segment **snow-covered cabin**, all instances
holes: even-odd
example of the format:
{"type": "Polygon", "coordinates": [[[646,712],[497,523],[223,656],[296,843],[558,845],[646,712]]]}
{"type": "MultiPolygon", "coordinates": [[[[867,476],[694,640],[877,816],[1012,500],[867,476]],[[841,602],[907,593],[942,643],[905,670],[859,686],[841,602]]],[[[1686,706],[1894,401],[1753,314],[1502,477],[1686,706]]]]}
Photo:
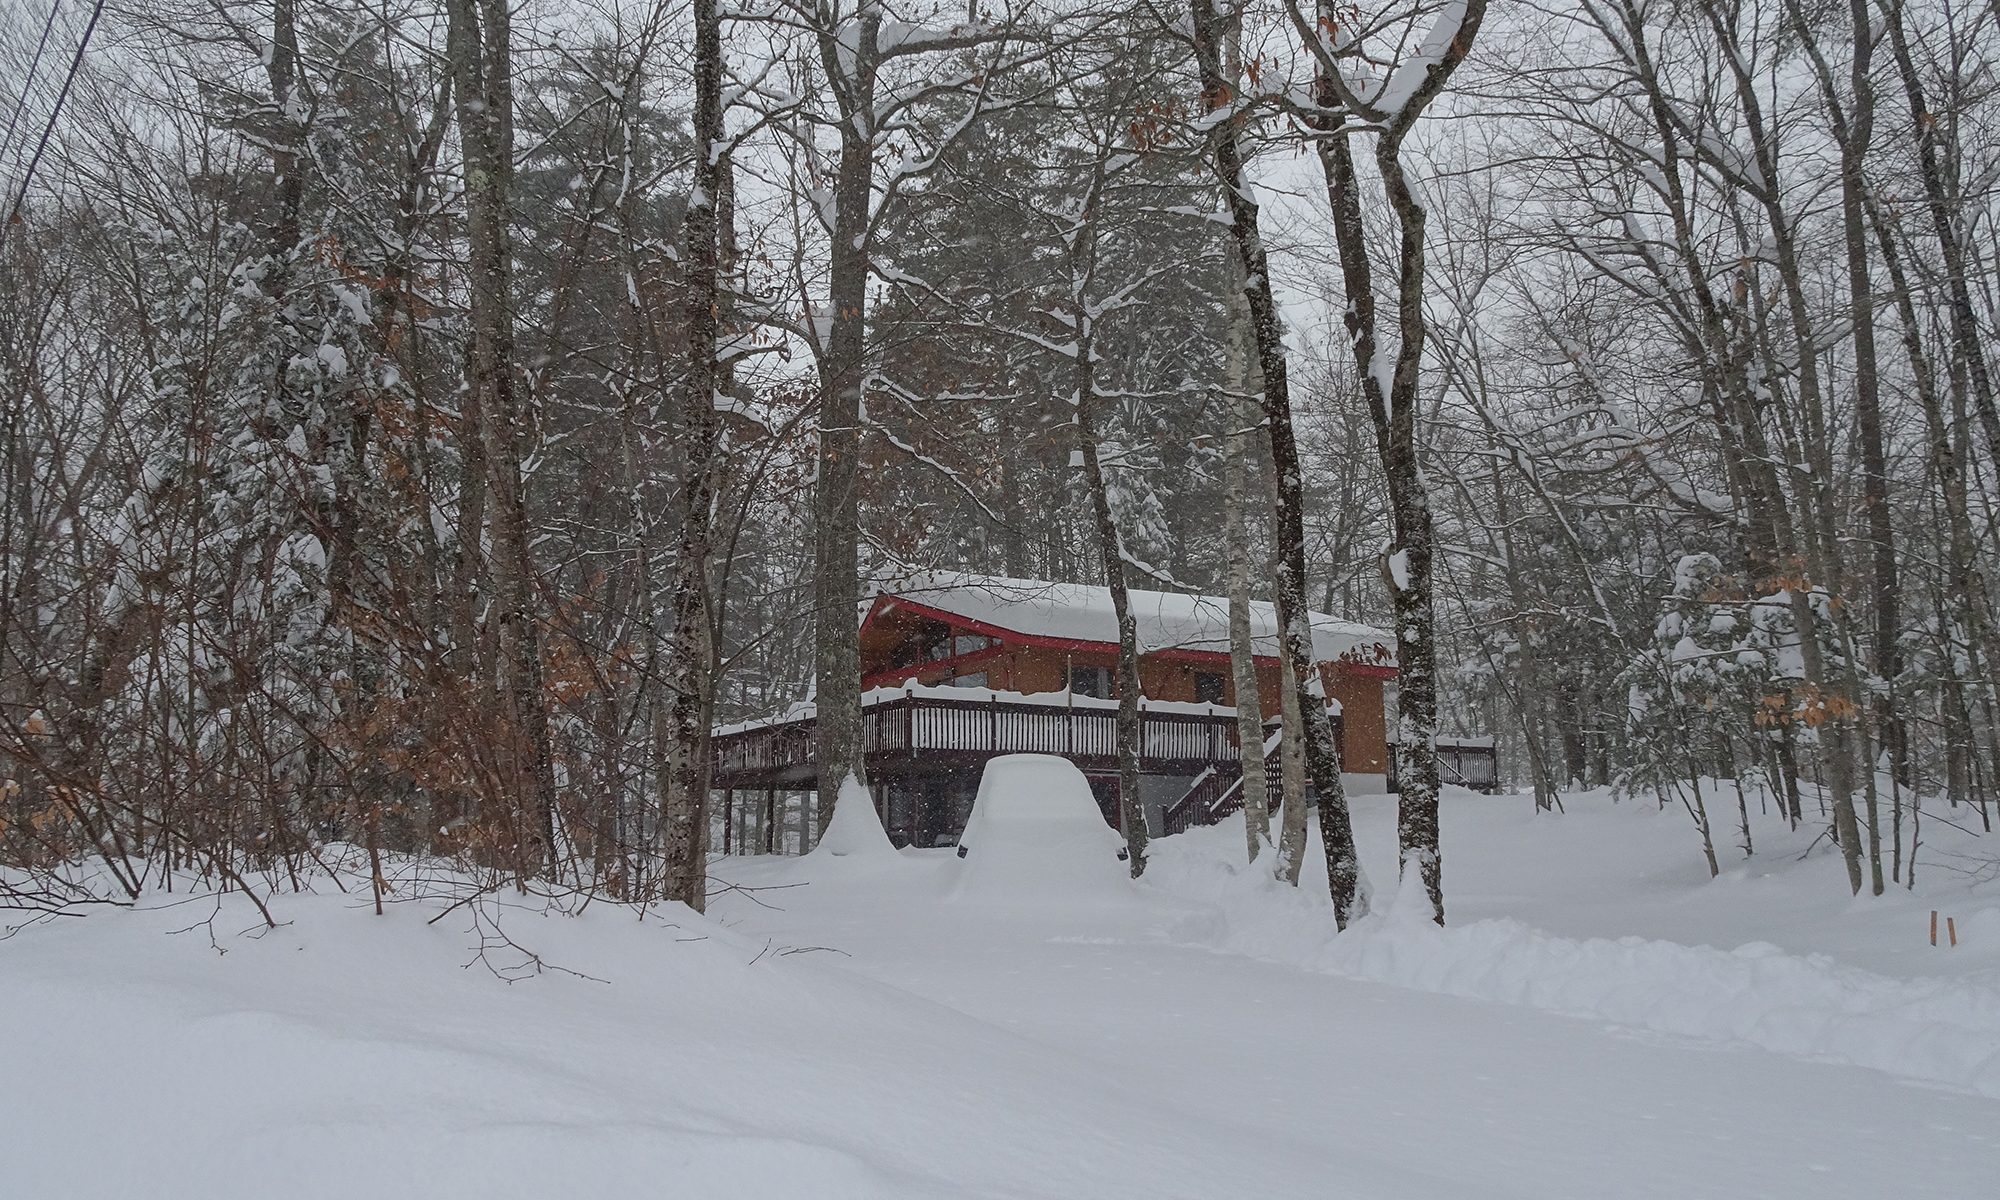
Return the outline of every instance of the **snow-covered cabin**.
{"type": "MultiPolygon", "coordinates": [[[[1074,760],[1090,779],[1109,820],[1117,824],[1115,740],[1117,628],[1107,587],[931,571],[879,587],[866,602],[860,633],[866,769],[886,826],[899,844],[949,845],[961,830],[984,763],[998,753],[1053,752],[1074,760]]],[[[1135,590],[1129,593],[1139,639],[1144,739],[1141,798],[1155,833],[1213,820],[1241,804],[1227,598],[1135,590]]],[[[1351,787],[1382,791],[1389,762],[1384,691],[1396,674],[1392,637],[1378,629],[1314,612],[1310,617],[1319,676],[1314,690],[1333,711],[1351,787]]],[[[810,701],[771,718],[717,728],[714,744],[717,788],[770,792],[810,787],[815,776],[810,701]]],[[[1271,604],[1254,603],[1249,614],[1262,717],[1274,723],[1279,710],[1277,620],[1271,604]]]]}
{"type": "MultiPolygon", "coordinates": [[[[863,619],[860,638],[864,689],[913,683],[984,688],[1034,695],[1069,693],[1089,698],[1116,699],[1117,626],[1108,587],[930,571],[876,591],[863,619]]],[[[1229,606],[1227,598],[1138,590],[1128,592],[1140,649],[1141,694],[1149,702],[1221,706],[1233,710],[1235,699],[1229,657],[1229,606]]],[[[1309,616],[1323,687],[1344,719],[1346,760],[1351,771],[1381,773],[1387,768],[1383,686],[1396,675],[1391,636],[1378,629],[1314,612],[1309,616]]],[[[1249,612],[1253,652],[1258,666],[1260,710],[1268,718],[1278,713],[1278,622],[1272,604],[1253,601],[1249,612]]]]}

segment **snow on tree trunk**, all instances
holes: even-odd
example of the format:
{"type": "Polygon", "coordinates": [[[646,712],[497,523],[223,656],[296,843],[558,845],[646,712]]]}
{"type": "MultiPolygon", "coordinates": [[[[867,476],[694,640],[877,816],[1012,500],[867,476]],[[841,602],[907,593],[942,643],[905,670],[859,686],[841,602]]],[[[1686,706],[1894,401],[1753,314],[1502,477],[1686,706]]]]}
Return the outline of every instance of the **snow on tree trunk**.
{"type": "MultiPolygon", "coordinates": [[[[1258,207],[1244,169],[1238,116],[1218,122],[1211,146],[1212,161],[1229,209],[1231,233],[1240,266],[1263,383],[1263,413],[1268,427],[1278,499],[1273,525],[1279,550],[1274,595],[1284,656],[1301,689],[1305,754],[1317,801],[1336,924],[1341,928],[1368,911],[1367,885],[1358,858],[1342,782],[1340,755],[1325,702],[1312,694],[1318,681],[1306,600],[1304,555],[1303,482],[1292,418],[1286,355],[1259,226],[1258,207]]],[[[1234,103],[1236,93],[1222,71],[1221,50],[1227,27],[1210,0],[1191,0],[1192,27],[1203,92],[1212,114],[1234,103]]]]}
{"type": "Polygon", "coordinates": [[[1405,58],[1387,77],[1384,93],[1371,105],[1351,93],[1330,44],[1344,16],[1330,0],[1322,0],[1316,12],[1325,34],[1311,33],[1316,53],[1317,145],[1326,183],[1347,302],[1345,319],[1354,359],[1375,432],[1391,506],[1391,541],[1384,573],[1396,614],[1398,678],[1397,755],[1399,871],[1421,873],[1440,925],[1444,920],[1438,805],[1436,638],[1432,557],[1435,544],[1431,503],[1417,438],[1417,406],[1426,334],[1424,309],[1426,208],[1407,177],[1402,158],[1403,140],[1469,52],[1483,23],[1485,0],[1475,0],[1441,9],[1420,51],[1405,58]],[[1349,139],[1360,136],[1358,121],[1374,125],[1375,162],[1398,238],[1394,285],[1397,343],[1391,360],[1381,335],[1367,227],[1349,139]]]}
{"type": "Polygon", "coordinates": [[[899,859],[899,853],[885,831],[868,788],[858,777],[848,776],[838,789],[836,801],[818,842],[811,852],[813,858],[834,858],[853,861],[893,861],[899,859]]]}
{"type": "Polygon", "coordinates": [[[1297,886],[1307,847],[1307,800],[1304,751],[1303,716],[1296,676],[1287,669],[1278,671],[1281,701],[1280,760],[1282,808],[1278,859],[1274,869],[1275,876],[1284,883],[1297,886]]]}

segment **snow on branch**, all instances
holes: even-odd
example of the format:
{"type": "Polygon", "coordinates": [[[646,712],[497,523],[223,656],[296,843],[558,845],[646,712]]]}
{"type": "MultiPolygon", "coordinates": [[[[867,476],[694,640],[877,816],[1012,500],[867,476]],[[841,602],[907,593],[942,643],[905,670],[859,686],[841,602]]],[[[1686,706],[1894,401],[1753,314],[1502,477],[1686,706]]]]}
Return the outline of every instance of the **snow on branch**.
{"type": "MultiPolygon", "coordinates": [[[[1308,17],[1297,0],[1285,0],[1285,12],[1305,46],[1320,65],[1319,75],[1349,114],[1399,136],[1410,128],[1468,54],[1485,14],[1486,0],[1442,0],[1426,34],[1415,50],[1404,56],[1377,82],[1349,70],[1354,61],[1368,61],[1360,43],[1374,32],[1403,21],[1392,16],[1368,28],[1358,28],[1321,7],[1315,17],[1308,17]]],[[[1414,23],[1422,7],[1410,11],[1407,20],[1414,23]]]]}

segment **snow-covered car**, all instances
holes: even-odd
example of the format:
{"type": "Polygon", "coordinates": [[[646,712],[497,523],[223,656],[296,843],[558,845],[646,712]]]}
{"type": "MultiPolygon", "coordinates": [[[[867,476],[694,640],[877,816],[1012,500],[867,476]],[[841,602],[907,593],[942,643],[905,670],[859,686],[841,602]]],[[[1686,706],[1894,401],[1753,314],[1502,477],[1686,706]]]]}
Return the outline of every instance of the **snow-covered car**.
{"type": "Polygon", "coordinates": [[[1052,755],[1018,754],[996,757],[987,763],[959,847],[958,894],[1002,895],[1022,899],[1053,899],[1083,891],[1121,890],[1130,885],[1124,840],[1106,824],[1085,776],[1071,761],[1052,755]]]}

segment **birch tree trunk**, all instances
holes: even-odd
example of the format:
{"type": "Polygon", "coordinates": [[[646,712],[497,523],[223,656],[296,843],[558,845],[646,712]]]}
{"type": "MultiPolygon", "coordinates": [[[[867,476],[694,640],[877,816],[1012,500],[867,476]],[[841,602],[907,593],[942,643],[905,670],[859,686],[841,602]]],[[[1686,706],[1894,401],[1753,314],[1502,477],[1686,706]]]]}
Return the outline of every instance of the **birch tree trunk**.
{"type": "MultiPolygon", "coordinates": [[[[1254,863],[1270,839],[1267,775],[1261,707],[1249,608],[1251,603],[1250,542],[1246,505],[1256,467],[1252,438],[1262,426],[1254,405],[1244,398],[1250,393],[1249,345],[1251,324],[1239,262],[1231,260],[1226,276],[1228,325],[1226,336],[1223,410],[1228,427],[1225,449],[1224,507],[1231,670],[1241,768],[1241,791],[1248,861],[1254,863]]],[[[1233,86],[1240,88],[1243,75],[1240,21],[1230,25],[1224,40],[1222,70],[1233,86]]]]}
{"type": "Polygon", "coordinates": [[[1253,469],[1250,440],[1261,427],[1249,404],[1240,399],[1247,387],[1244,341],[1248,324],[1238,289],[1230,295],[1231,329],[1227,347],[1224,410],[1231,422],[1225,447],[1224,513],[1227,554],[1231,670],[1241,764],[1242,807],[1245,817],[1247,856],[1253,863],[1270,840],[1268,789],[1261,704],[1249,610],[1251,601],[1249,532],[1246,509],[1253,469]]]}

